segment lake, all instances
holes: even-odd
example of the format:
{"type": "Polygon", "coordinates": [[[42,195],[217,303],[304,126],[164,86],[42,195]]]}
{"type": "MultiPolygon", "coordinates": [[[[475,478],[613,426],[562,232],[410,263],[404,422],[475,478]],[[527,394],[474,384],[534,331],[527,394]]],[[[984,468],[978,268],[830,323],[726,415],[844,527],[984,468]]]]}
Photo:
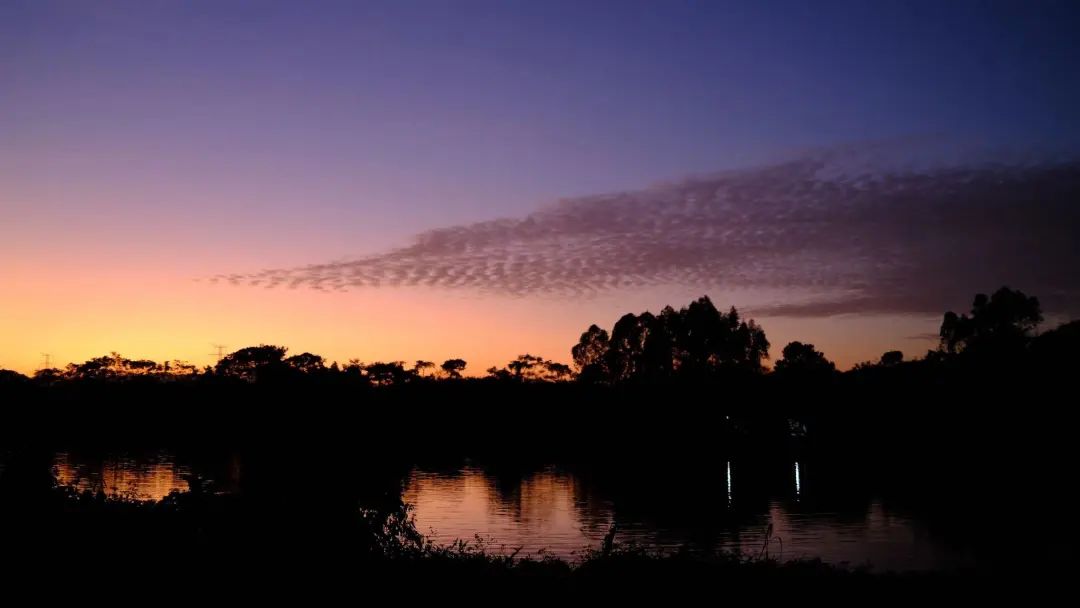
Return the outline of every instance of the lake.
{"type": "MultiPolygon", "coordinates": [[[[876,570],[941,570],[975,565],[972,552],[918,515],[864,489],[853,480],[841,479],[818,466],[799,462],[761,464],[752,462],[728,461],[676,476],[653,470],[612,475],[589,468],[540,465],[521,468],[493,468],[470,462],[449,467],[415,467],[405,479],[403,499],[412,506],[417,528],[440,545],[461,539],[495,552],[519,551],[519,555],[552,555],[572,560],[600,544],[614,524],[617,542],[659,550],[712,551],[722,549],[757,556],[765,546],[770,556],[788,558],[819,558],[830,563],[871,566],[876,570]],[[766,533],[771,524],[772,536],[766,547],[766,533]]],[[[212,479],[217,490],[234,491],[243,472],[240,461],[188,463],[165,452],[88,458],[63,451],[55,456],[54,469],[59,483],[142,499],[160,499],[173,490],[185,491],[192,473],[212,479]]]]}

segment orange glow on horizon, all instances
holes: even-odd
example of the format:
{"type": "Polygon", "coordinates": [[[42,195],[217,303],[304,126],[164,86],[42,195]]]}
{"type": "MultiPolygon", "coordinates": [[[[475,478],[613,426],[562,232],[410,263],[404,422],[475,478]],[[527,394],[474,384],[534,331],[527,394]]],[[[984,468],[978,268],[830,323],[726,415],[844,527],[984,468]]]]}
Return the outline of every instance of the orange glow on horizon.
{"type": "MultiPolygon", "coordinates": [[[[116,352],[133,359],[184,360],[201,367],[214,363],[213,344],[226,345],[226,352],[261,343],[285,345],[293,355],[308,351],[342,363],[354,358],[367,362],[466,359],[468,375],[482,375],[488,367],[501,365],[525,352],[568,363],[570,349],[591,322],[609,329],[624,312],[658,311],[664,304],[683,305],[701,292],[684,288],[677,297],[652,291],[572,300],[545,296],[519,298],[420,288],[388,288],[335,292],[213,284],[192,279],[199,272],[137,263],[99,267],[82,261],[49,266],[47,272],[27,261],[12,264],[0,303],[0,367],[28,374],[41,367],[43,353],[49,353],[56,367],[116,352]]],[[[785,342],[796,339],[816,344],[843,369],[892,349],[904,350],[909,356],[922,354],[933,343],[909,340],[905,337],[937,329],[935,318],[841,316],[821,319],[758,318],[772,343],[771,354],[777,358],[785,342]]],[[[743,310],[748,295],[713,293],[712,298],[721,310],[733,304],[743,310]]]]}

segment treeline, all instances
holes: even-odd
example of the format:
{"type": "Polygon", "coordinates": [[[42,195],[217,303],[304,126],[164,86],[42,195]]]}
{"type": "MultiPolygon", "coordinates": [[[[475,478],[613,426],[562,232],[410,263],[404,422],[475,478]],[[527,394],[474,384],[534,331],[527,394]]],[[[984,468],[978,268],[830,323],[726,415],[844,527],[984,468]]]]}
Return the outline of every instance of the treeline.
{"type": "Polygon", "coordinates": [[[795,454],[833,455],[850,461],[851,453],[904,465],[913,458],[964,463],[1003,446],[1060,434],[1065,396],[1075,390],[1074,371],[1080,359],[1080,322],[1039,333],[1042,314],[1038,299],[1004,287],[993,294],[975,296],[970,312],[944,314],[939,347],[909,361],[897,350],[841,373],[813,344],[789,342],[770,368],[767,364],[768,342],[764,329],[735,310],[720,311],[704,296],[681,309],[622,316],[610,331],[591,325],[572,349],[574,367],[526,354],[480,377],[467,377],[465,360],[329,364],[316,354],[289,355],[283,346],[262,345],[240,349],[201,371],[180,363],[161,364],[111,355],[26,377],[9,371],[0,377],[0,445],[17,441],[56,445],[75,443],[211,444],[317,442],[339,442],[392,459],[498,456],[498,460],[667,459],[707,462],[740,452],[787,458],[795,454]]]}
{"type": "MultiPolygon", "coordinates": [[[[574,367],[525,353],[500,368],[490,367],[480,381],[492,382],[558,383],[573,382],[590,385],[656,386],[726,384],[768,376],[784,382],[819,382],[835,380],[840,376],[876,378],[902,368],[904,373],[943,374],[979,370],[1045,373],[1062,370],[1080,354],[1080,322],[1075,321],[1043,333],[1036,333],[1044,318],[1038,299],[1004,286],[991,295],[977,294],[969,314],[945,313],[940,330],[940,345],[923,357],[907,362],[899,350],[884,352],[878,361],[863,362],[842,375],[831,361],[813,345],[796,341],[787,344],[771,369],[767,365],[770,345],[763,328],[752,320],[743,320],[735,308],[723,313],[705,296],[678,310],[668,306],[659,313],[626,314],[615,323],[610,332],[596,325],[589,326],[571,350],[574,367]]],[[[215,366],[199,367],[184,361],[157,362],[143,359],[127,359],[116,352],[62,368],[41,369],[30,378],[9,370],[0,370],[0,387],[53,385],[67,383],[134,380],[166,382],[232,381],[254,383],[326,382],[377,387],[464,380],[467,361],[455,357],[439,364],[425,360],[363,363],[355,358],[341,365],[309,352],[289,356],[286,346],[260,345],[240,349],[223,357],[215,366]]]]}
{"type": "MultiPolygon", "coordinates": [[[[67,382],[99,381],[151,380],[164,382],[195,381],[202,379],[228,379],[253,383],[298,380],[335,379],[377,387],[396,386],[411,383],[462,379],[468,362],[459,358],[451,358],[441,363],[419,360],[410,365],[403,361],[365,363],[353,358],[346,363],[329,362],[322,356],[308,352],[289,356],[287,347],[263,344],[243,348],[222,357],[216,365],[201,368],[180,359],[161,363],[145,359],[129,359],[115,352],[79,363],[72,363],[63,368],[44,368],[28,377],[13,371],[0,369],[0,385],[34,384],[44,386],[67,382]]],[[[570,366],[524,353],[501,368],[488,368],[486,377],[492,379],[537,382],[563,382],[576,378],[570,366]]]]}

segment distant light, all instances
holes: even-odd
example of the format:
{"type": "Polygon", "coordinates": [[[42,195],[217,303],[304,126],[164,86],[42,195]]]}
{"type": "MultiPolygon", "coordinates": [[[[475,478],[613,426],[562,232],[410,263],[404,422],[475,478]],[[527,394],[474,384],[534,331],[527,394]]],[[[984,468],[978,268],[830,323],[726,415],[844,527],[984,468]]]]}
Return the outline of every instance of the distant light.
{"type": "Polygon", "coordinates": [[[795,481],[796,499],[798,500],[800,496],[801,492],[800,468],[797,460],[795,463],[795,481]]]}
{"type": "Polygon", "coordinates": [[[728,505],[730,506],[732,502],[732,481],[731,466],[730,461],[727,461],[726,466],[727,499],[728,505]]]}

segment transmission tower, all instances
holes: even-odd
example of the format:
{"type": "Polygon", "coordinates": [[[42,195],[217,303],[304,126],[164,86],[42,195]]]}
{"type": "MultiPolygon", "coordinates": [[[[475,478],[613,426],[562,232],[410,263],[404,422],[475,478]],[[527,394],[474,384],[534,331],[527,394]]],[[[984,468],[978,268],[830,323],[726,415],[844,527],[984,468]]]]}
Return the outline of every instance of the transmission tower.
{"type": "Polygon", "coordinates": [[[217,362],[220,362],[224,356],[223,352],[226,346],[217,344],[212,344],[212,346],[215,350],[215,352],[210,354],[210,356],[215,357],[217,362]]]}

